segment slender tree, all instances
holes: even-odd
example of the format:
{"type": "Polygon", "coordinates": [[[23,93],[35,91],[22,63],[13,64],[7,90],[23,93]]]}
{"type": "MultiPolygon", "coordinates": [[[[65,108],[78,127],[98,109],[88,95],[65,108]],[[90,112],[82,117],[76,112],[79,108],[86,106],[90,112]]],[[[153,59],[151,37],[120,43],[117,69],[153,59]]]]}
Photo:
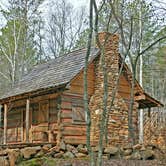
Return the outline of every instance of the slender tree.
{"type": "Polygon", "coordinates": [[[95,165],[93,153],[91,146],[90,139],[91,119],[91,115],[88,104],[88,93],[87,78],[88,64],[89,58],[91,51],[92,34],[93,32],[93,6],[94,0],[90,0],[89,9],[89,30],[90,30],[89,32],[87,46],[87,50],[85,59],[84,76],[84,108],[87,116],[86,125],[86,133],[87,139],[86,137],[87,143],[86,143],[88,151],[91,160],[90,165],[93,166],[95,165]]]}
{"type": "Polygon", "coordinates": [[[8,10],[1,10],[1,14],[3,15],[7,22],[6,26],[1,29],[2,36],[1,34],[0,39],[0,54],[2,61],[0,65],[3,68],[0,73],[6,81],[7,85],[13,86],[15,82],[19,80],[22,76],[35,62],[36,58],[36,50],[37,48],[34,43],[35,43],[35,33],[36,33],[33,28],[33,26],[38,22],[37,15],[38,17],[38,12],[37,10],[40,5],[43,1],[39,1],[35,2],[31,0],[23,0],[19,1],[13,0],[9,0],[8,10]]]}
{"type": "MultiPolygon", "coordinates": [[[[78,10],[77,10],[73,8],[72,4],[65,0],[61,0],[59,1],[57,0],[55,4],[55,1],[50,8],[48,25],[47,26],[47,36],[46,40],[47,46],[47,52],[48,52],[55,58],[60,55],[62,55],[72,50],[75,46],[76,41],[83,30],[83,27],[85,18],[85,9],[84,11],[82,7],[78,10]]],[[[77,46],[78,48],[78,43],[77,46]]]]}

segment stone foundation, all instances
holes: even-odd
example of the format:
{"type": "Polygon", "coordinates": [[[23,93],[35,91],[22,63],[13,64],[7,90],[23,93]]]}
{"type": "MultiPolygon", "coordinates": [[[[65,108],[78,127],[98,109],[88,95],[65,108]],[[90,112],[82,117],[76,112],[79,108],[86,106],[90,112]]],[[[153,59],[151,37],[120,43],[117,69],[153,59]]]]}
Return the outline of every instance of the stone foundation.
{"type": "MultiPolygon", "coordinates": [[[[89,160],[89,158],[86,146],[81,144],[77,146],[75,146],[61,142],[60,146],[52,146],[51,144],[40,146],[28,147],[13,149],[1,149],[0,152],[0,165],[3,166],[14,166],[22,162],[22,161],[26,161],[32,159],[46,157],[54,159],[62,159],[78,159],[89,160]]],[[[130,146],[115,147],[117,146],[108,146],[103,149],[103,159],[108,161],[114,159],[135,160],[156,160],[163,161],[166,156],[165,155],[163,151],[156,146],[151,144],[152,145],[142,145],[138,144],[132,147],[130,146]]],[[[93,147],[93,151],[97,154],[98,150],[98,147],[93,147]]]]}

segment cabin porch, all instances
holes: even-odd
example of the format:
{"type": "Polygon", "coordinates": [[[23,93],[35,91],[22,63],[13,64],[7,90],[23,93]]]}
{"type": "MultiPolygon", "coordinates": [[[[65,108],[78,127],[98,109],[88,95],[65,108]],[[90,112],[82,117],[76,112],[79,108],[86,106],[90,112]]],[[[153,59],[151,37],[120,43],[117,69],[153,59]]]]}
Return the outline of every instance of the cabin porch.
{"type": "Polygon", "coordinates": [[[39,96],[27,99],[24,99],[10,102],[5,104],[1,106],[1,116],[0,114],[1,120],[1,128],[0,143],[3,144],[12,144],[43,143],[55,143],[57,142],[58,130],[58,114],[59,110],[58,106],[60,101],[59,98],[60,98],[58,94],[54,92],[54,94],[39,96]]]}
{"type": "Polygon", "coordinates": [[[0,118],[1,116],[0,140],[0,144],[7,145],[22,145],[43,143],[45,144],[49,143],[54,144],[59,144],[61,140],[66,143],[73,144],[86,144],[86,120],[84,108],[83,103],[83,94],[78,94],[72,93],[68,91],[59,92],[37,96],[32,98],[16,100],[6,103],[1,106],[1,113],[0,118]]]}

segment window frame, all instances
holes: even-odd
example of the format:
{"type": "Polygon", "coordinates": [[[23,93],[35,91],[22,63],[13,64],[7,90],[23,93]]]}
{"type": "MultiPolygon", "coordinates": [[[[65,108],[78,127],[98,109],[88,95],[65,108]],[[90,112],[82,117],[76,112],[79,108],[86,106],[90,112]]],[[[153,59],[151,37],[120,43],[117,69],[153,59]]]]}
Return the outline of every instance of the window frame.
{"type": "Polygon", "coordinates": [[[83,106],[78,105],[74,104],[72,104],[72,123],[75,124],[86,124],[87,118],[87,116],[83,106]],[[84,111],[84,120],[76,120],[74,116],[75,116],[74,113],[74,111],[77,111],[73,109],[77,109],[75,108],[81,108],[81,111],[84,111]]]}

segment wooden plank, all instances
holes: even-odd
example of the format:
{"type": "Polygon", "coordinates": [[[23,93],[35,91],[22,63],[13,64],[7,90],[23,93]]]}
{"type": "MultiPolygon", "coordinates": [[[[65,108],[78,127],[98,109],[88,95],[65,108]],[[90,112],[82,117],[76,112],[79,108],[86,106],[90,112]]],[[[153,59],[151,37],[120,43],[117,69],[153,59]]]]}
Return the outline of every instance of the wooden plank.
{"type": "Polygon", "coordinates": [[[136,96],[134,97],[135,101],[144,100],[145,100],[146,97],[143,93],[142,95],[136,96]]]}
{"type": "MultiPolygon", "coordinates": [[[[68,92],[80,94],[83,94],[83,71],[79,73],[80,74],[76,76],[71,82],[70,86],[70,90],[68,90],[68,92]]],[[[88,94],[91,95],[94,93],[94,89],[95,83],[94,84],[95,76],[94,69],[94,65],[93,63],[89,65],[88,68],[87,82],[88,84],[88,94]]]]}
{"type": "Polygon", "coordinates": [[[86,124],[80,125],[75,124],[72,124],[68,125],[67,126],[65,125],[63,126],[63,130],[74,130],[72,129],[76,130],[80,130],[86,132],[86,124]]]}
{"type": "Polygon", "coordinates": [[[72,106],[71,102],[64,102],[64,100],[61,104],[61,108],[64,109],[71,109],[72,107],[72,106]]]}
{"type": "Polygon", "coordinates": [[[86,137],[80,137],[72,136],[74,137],[64,136],[65,143],[71,144],[74,145],[82,144],[86,144],[86,137]]]}
{"type": "Polygon", "coordinates": [[[7,142],[7,104],[4,104],[4,144],[8,143],[7,142]]]}
{"type": "Polygon", "coordinates": [[[72,113],[72,109],[65,109],[61,110],[62,112],[63,113],[72,113]]]}
{"type": "Polygon", "coordinates": [[[62,118],[72,118],[72,112],[66,113],[62,112],[61,117],[62,118]]]}
{"type": "Polygon", "coordinates": [[[63,118],[65,119],[61,119],[62,123],[64,122],[65,124],[65,122],[72,123],[72,118],[63,118]]]}
{"type": "Polygon", "coordinates": [[[11,128],[7,130],[7,140],[8,144],[10,142],[16,141],[17,142],[21,141],[21,129],[19,128],[11,128]]]}
{"type": "Polygon", "coordinates": [[[65,122],[67,123],[63,123],[63,126],[66,127],[76,127],[85,128],[86,127],[86,123],[82,123],[81,125],[79,124],[73,123],[75,124],[71,123],[65,122]]]}
{"type": "Polygon", "coordinates": [[[26,141],[28,144],[29,140],[29,113],[30,103],[29,99],[27,99],[26,104],[26,141]]]}
{"type": "Polygon", "coordinates": [[[65,136],[86,136],[86,131],[84,131],[80,129],[78,130],[79,129],[75,130],[74,128],[71,130],[65,130],[61,133],[65,136]]]}
{"type": "MultiPolygon", "coordinates": [[[[72,85],[69,91],[70,92],[74,93],[83,94],[83,86],[78,85],[76,86],[75,84],[73,87],[72,85]]],[[[94,88],[92,88],[88,87],[88,94],[91,95],[94,93],[94,88]]]]}
{"type": "Polygon", "coordinates": [[[48,124],[46,125],[42,125],[44,126],[38,125],[32,126],[31,128],[32,132],[36,132],[41,131],[43,132],[48,131],[48,124]]]}
{"type": "MultiPolygon", "coordinates": [[[[30,100],[31,104],[36,103],[43,100],[50,99],[50,100],[55,99],[58,97],[59,93],[54,93],[52,94],[39,96],[32,98],[31,97],[31,102],[30,100]]],[[[14,101],[11,103],[10,103],[12,108],[14,108],[18,107],[23,108],[24,107],[25,109],[26,104],[26,100],[24,99],[22,100],[21,98],[20,100],[14,101]]]]}
{"type": "Polygon", "coordinates": [[[83,98],[83,96],[78,94],[70,93],[65,91],[62,95],[61,101],[62,99],[62,102],[64,98],[72,98],[70,97],[75,98],[79,98],[77,99],[82,98],[83,98]]]}

